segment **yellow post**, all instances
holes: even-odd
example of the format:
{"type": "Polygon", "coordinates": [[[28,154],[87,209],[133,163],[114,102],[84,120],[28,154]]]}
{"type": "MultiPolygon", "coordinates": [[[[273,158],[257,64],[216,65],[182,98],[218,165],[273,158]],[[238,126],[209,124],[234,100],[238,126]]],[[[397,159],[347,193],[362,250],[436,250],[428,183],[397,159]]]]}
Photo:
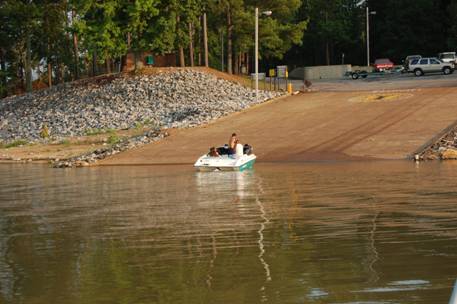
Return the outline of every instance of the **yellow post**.
{"type": "Polygon", "coordinates": [[[290,83],[288,83],[287,88],[287,92],[290,94],[292,94],[292,84],[290,83]]]}

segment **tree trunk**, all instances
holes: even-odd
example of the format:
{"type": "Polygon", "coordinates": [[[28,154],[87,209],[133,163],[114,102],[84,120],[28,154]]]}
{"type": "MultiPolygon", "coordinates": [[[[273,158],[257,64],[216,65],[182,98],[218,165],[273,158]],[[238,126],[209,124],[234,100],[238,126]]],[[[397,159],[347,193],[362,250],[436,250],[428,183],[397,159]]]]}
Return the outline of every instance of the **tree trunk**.
{"type": "Polygon", "coordinates": [[[31,93],[32,89],[32,76],[31,57],[31,35],[28,31],[27,33],[26,42],[26,53],[25,64],[26,84],[26,91],[31,93]]]}
{"type": "MultiPolygon", "coordinates": [[[[198,66],[202,66],[202,55],[204,47],[203,46],[203,31],[204,30],[198,32],[198,50],[196,51],[197,53],[198,66]]],[[[203,17],[204,16],[201,16],[200,19],[200,25],[203,30],[203,17]]]]}
{"type": "Polygon", "coordinates": [[[56,58],[55,63],[55,83],[58,84],[62,82],[61,78],[60,77],[62,73],[61,74],[60,67],[61,67],[59,62],[59,58],[56,58]]]}
{"type": "Polygon", "coordinates": [[[249,52],[247,52],[246,55],[246,71],[247,75],[250,75],[250,67],[249,56],[249,52]]]}
{"type": "Polygon", "coordinates": [[[232,33],[233,27],[231,15],[231,9],[229,5],[227,12],[227,70],[228,74],[232,74],[233,68],[232,58],[233,54],[232,45],[232,33]]]}
{"type": "Polygon", "coordinates": [[[0,82],[2,85],[4,91],[3,92],[0,96],[0,98],[5,97],[7,94],[7,82],[6,69],[5,52],[4,50],[0,48],[0,68],[2,72],[0,80],[0,82]]]}
{"type": "Polygon", "coordinates": [[[234,60],[234,74],[237,74],[235,75],[239,74],[239,58],[238,54],[236,54],[234,60]]]}
{"type": "Polygon", "coordinates": [[[46,57],[47,64],[48,82],[48,87],[52,87],[52,67],[50,54],[51,52],[50,40],[48,37],[47,48],[47,59],[46,57]]]}
{"type": "Polygon", "coordinates": [[[75,63],[74,71],[75,79],[79,79],[80,78],[79,67],[79,50],[78,41],[78,37],[76,33],[73,33],[73,37],[74,53],[74,57],[75,63]]]}
{"type": "Polygon", "coordinates": [[[97,65],[97,55],[95,51],[94,52],[94,53],[92,57],[92,75],[93,77],[97,76],[98,72],[97,65]]]}
{"type": "Polygon", "coordinates": [[[134,53],[135,71],[141,70],[143,67],[144,66],[143,61],[143,51],[141,50],[135,50],[134,53]]]}
{"type": "MultiPolygon", "coordinates": [[[[48,87],[52,87],[52,73],[51,54],[51,43],[49,35],[47,37],[46,62],[47,62],[48,84],[48,87]]],[[[46,12],[45,17],[45,23],[46,31],[49,32],[50,32],[48,15],[46,12]]]]}
{"type": "MultiPolygon", "coordinates": [[[[70,26],[70,20],[71,14],[70,16],[71,11],[69,9],[69,0],[66,0],[65,3],[64,11],[63,11],[65,19],[65,28],[69,28],[70,26]]],[[[74,50],[72,50],[72,39],[70,31],[65,31],[65,36],[66,40],[65,49],[70,54],[74,53],[74,50]]],[[[63,61],[63,59],[61,63],[62,67],[61,69],[62,73],[62,82],[65,82],[65,66],[63,61]]],[[[74,70],[70,72],[71,80],[75,80],[74,70]]],[[[73,61],[74,63],[74,59],[73,57],[73,61]]]]}
{"type": "Polygon", "coordinates": [[[204,51],[204,55],[205,67],[207,67],[209,66],[208,47],[207,26],[206,13],[207,12],[203,13],[203,37],[204,51]]]}
{"type": "Polygon", "coordinates": [[[48,87],[52,87],[52,67],[51,63],[48,58],[47,68],[48,78],[48,87]]]}
{"type": "MultiPolygon", "coordinates": [[[[181,67],[185,67],[185,60],[184,53],[184,49],[181,45],[178,47],[179,51],[179,64],[181,67]]],[[[180,22],[180,17],[178,14],[176,17],[176,32],[178,33],[179,26],[180,22]]]]}
{"type": "Polygon", "coordinates": [[[21,90],[23,90],[25,86],[24,75],[24,62],[23,55],[21,55],[20,61],[18,65],[18,70],[17,70],[19,81],[20,79],[20,84],[21,90]]]}
{"type": "Polygon", "coordinates": [[[111,69],[111,59],[109,58],[107,58],[105,63],[106,65],[106,70],[107,74],[111,74],[112,70],[111,69]]]}
{"type": "Polygon", "coordinates": [[[193,39],[193,26],[191,22],[190,21],[188,26],[189,28],[189,50],[190,66],[193,67],[194,65],[194,56],[193,39]]]}
{"type": "Polygon", "coordinates": [[[330,55],[329,44],[328,39],[325,43],[326,59],[326,64],[327,66],[330,65],[330,55]]]}
{"type": "Polygon", "coordinates": [[[61,74],[61,82],[64,83],[65,81],[65,66],[61,61],[60,65],[60,69],[59,70],[61,74]]]}
{"type": "MultiPolygon", "coordinates": [[[[73,43],[75,67],[74,68],[75,79],[79,79],[80,75],[79,74],[79,51],[78,38],[77,33],[74,32],[73,35],[73,43]]],[[[72,20],[73,22],[76,14],[74,10],[72,10],[72,20]]]]}
{"type": "Polygon", "coordinates": [[[183,47],[179,47],[179,57],[180,65],[181,67],[185,67],[185,62],[184,49],[183,47]]]}

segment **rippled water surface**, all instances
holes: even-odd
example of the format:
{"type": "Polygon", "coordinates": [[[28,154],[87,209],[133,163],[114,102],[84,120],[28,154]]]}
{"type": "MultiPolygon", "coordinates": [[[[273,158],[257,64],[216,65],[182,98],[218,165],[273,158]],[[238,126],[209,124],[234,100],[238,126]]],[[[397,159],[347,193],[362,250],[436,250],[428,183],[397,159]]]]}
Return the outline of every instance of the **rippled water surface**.
{"type": "Polygon", "coordinates": [[[457,272],[457,163],[432,163],[416,165],[408,162],[349,162],[344,163],[294,164],[257,164],[254,171],[242,173],[197,173],[187,166],[151,167],[109,167],[59,170],[37,165],[0,165],[0,303],[366,303],[447,303],[457,272]]]}

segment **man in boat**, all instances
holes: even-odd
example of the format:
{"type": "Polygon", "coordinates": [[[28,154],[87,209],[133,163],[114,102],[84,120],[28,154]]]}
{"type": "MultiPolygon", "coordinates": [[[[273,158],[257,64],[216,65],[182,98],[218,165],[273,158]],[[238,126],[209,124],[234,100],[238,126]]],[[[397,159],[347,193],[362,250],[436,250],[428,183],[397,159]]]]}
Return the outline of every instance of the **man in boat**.
{"type": "Polygon", "coordinates": [[[219,157],[220,155],[215,147],[211,147],[210,149],[209,156],[214,157],[219,157]]]}
{"type": "Polygon", "coordinates": [[[238,141],[236,133],[233,133],[230,138],[229,141],[228,154],[231,155],[235,154],[236,152],[236,146],[238,141]]]}

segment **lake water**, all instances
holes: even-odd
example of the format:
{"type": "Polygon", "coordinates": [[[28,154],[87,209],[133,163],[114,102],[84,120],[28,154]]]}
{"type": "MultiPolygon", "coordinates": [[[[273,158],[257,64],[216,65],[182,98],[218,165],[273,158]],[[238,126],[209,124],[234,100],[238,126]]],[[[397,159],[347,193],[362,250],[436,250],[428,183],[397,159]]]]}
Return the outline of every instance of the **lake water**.
{"type": "Polygon", "coordinates": [[[448,303],[457,272],[457,163],[363,162],[341,162],[342,163],[257,164],[253,171],[241,173],[196,173],[191,166],[145,167],[110,167],[71,169],[54,169],[39,165],[0,165],[0,303],[267,303],[448,303]]]}

